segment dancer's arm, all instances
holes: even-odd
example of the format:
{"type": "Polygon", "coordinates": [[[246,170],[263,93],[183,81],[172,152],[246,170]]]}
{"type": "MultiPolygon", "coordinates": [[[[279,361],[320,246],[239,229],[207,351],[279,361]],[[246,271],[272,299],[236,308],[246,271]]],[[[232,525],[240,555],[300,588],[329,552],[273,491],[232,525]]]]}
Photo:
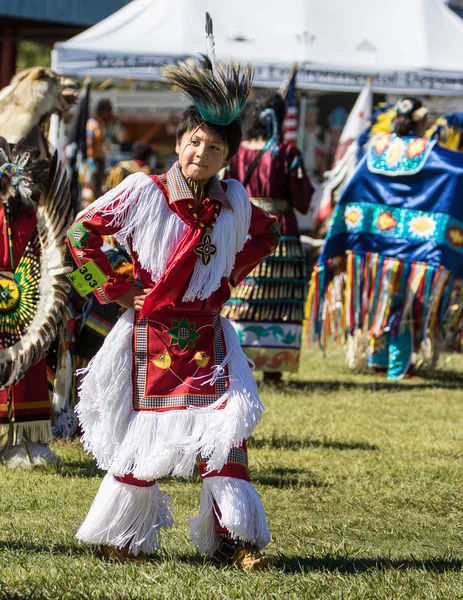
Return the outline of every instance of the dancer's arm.
{"type": "Polygon", "coordinates": [[[238,285],[264,258],[272,253],[278,245],[281,237],[277,219],[254,205],[252,205],[251,221],[248,234],[250,239],[247,240],[241,252],[237,254],[234,268],[230,277],[230,282],[232,286],[238,285]]]}
{"type": "Polygon", "coordinates": [[[108,277],[107,281],[94,291],[95,296],[102,305],[112,302],[125,295],[134,287],[123,277],[114,272],[108,259],[102,248],[104,241],[102,237],[115,234],[121,228],[110,224],[112,217],[103,215],[101,211],[96,211],[90,207],[87,211],[80,215],[68,231],[67,239],[70,250],[75,262],[79,267],[90,261],[94,261],[103,273],[108,277]]]}

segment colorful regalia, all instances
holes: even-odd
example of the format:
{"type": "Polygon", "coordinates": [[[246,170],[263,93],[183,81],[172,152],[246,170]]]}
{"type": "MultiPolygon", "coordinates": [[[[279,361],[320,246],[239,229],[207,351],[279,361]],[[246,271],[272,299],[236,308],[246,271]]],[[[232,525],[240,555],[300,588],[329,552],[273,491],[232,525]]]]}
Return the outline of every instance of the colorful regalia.
{"type": "Polygon", "coordinates": [[[463,331],[463,170],[463,154],[440,147],[434,140],[388,134],[374,138],[343,193],[337,206],[320,260],[312,276],[307,308],[311,340],[318,338],[324,343],[330,336],[337,339],[367,334],[372,348],[365,349],[371,366],[386,367],[388,379],[399,379],[408,371],[414,353],[424,342],[445,340],[448,347],[460,350],[463,331]]]}
{"type": "MultiPolygon", "coordinates": [[[[18,383],[0,390],[0,423],[3,441],[2,445],[19,446],[23,440],[34,443],[47,443],[51,441],[51,407],[48,388],[46,360],[42,360],[30,368],[18,383]]],[[[12,234],[12,256],[10,252],[10,245],[8,239],[8,226],[6,220],[5,210],[3,202],[0,209],[0,225],[2,233],[0,237],[0,268],[2,272],[0,278],[0,332],[3,349],[8,345],[11,330],[14,323],[9,321],[17,315],[15,310],[20,294],[20,289],[33,274],[24,270],[24,266],[18,271],[15,280],[19,286],[16,286],[4,277],[5,272],[9,273],[14,272],[14,265],[18,265],[36,231],[37,221],[35,215],[28,216],[21,211],[9,228],[12,234]]],[[[23,451],[24,457],[28,456],[23,451]]]]}
{"type": "Polygon", "coordinates": [[[2,179],[2,200],[0,208],[0,271],[0,442],[1,458],[11,466],[26,466],[55,462],[59,459],[45,446],[51,439],[50,415],[51,411],[45,357],[59,330],[70,286],[64,275],[70,271],[66,255],[65,233],[70,221],[70,192],[65,170],[60,166],[56,155],[50,160],[40,158],[38,149],[27,147],[24,139],[11,146],[0,137],[0,175],[2,179]]]}
{"type": "MultiPolygon", "coordinates": [[[[270,148],[263,153],[245,186],[252,201],[255,205],[276,216],[282,236],[279,247],[253,271],[232,291],[232,295],[222,314],[230,319],[247,356],[254,361],[257,369],[267,372],[298,371],[307,283],[306,265],[300,241],[295,209],[303,213],[307,212],[313,191],[303,166],[301,153],[294,145],[284,142],[270,148]]],[[[228,176],[244,181],[249,167],[259,154],[259,150],[249,148],[242,144],[238,152],[230,162],[228,176]]]]}

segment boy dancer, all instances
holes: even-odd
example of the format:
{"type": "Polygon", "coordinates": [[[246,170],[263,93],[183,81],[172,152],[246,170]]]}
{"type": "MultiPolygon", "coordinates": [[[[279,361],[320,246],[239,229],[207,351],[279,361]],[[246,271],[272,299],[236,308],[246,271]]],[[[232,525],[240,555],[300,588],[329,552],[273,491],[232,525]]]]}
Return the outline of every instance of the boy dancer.
{"type": "Polygon", "coordinates": [[[101,303],[115,301],[129,309],[120,319],[89,366],[81,388],[78,411],[84,433],[83,442],[107,473],[89,513],[78,531],[78,539],[107,546],[112,554],[134,557],[160,546],[160,527],[171,527],[172,517],[156,480],[165,475],[190,476],[197,461],[203,484],[199,516],[191,520],[192,539],[200,550],[224,563],[252,569],[274,563],[274,559],[259,552],[271,540],[265,513],[259,498],[248,477],[246,441],[264,411],[250,368],[231,324],[219,314],[230,295],[230,285],[235,286],[280,243],[277,220],[251,204],[243,186],[233,179],[221,184],[216,173],[227,165],[242,140],[239,118],[251,86],[251,69],[233,65],[223,66],[215,63],[211,21],[207,14],[209,57],[200,69],[192,60],[166,68],[166,76],[189,95],[194,105],[185,111],[177,132],[178,162],[162,177],[133,174],[80,215],[68,234],[73,257],[80,266],[92,259],[109,278],[94,293],[101,303]],[[103,235],[113,235],[131,251],[138,288],[113,273],[101,248],[103,235]]]}

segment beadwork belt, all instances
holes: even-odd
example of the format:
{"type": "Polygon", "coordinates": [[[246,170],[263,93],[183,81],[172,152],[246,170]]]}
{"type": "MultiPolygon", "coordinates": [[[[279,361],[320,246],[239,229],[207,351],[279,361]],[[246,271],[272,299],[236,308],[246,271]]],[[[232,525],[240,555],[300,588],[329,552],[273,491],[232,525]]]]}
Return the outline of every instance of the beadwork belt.
{"type": "Polygon", "coordinates": [[[291,205],[289,200],[285,199],[273,198],[257,198],[251,197],[250,199],[252,203],[261,208],[267,212],[273,214],[281,214],[287,212],[291,209],[291,205]]]}

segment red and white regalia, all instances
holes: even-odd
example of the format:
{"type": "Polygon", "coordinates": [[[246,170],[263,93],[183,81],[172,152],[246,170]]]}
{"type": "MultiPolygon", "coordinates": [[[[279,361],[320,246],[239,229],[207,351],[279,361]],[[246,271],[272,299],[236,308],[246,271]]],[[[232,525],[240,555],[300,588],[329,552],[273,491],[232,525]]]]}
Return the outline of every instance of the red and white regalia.
{"type": "Polygon", "coordinates": [[[235,286],[279,244],[277,220],[251,204],[244,188],[235,180],[220,183],[216,176],[209,181],[206,198],[197,209],[193,195],[177,163],[163,177],[134,173],[79,215],[68,234],[72,254],[79,265],[92,259],[109,278],[94,294],[102,304],[114,301],[127,292],[131,284],[113,272],[101,247],[103,235],[113,235],[131,251],[135,276],[141,288],[151,288],[140,313],[128,310],[117,323],[90,364],[81,387],[78,409],[86,449],[94,454],[100,467],[108,471],[89,513],[78,532],[78,538],[89,542],[129,548],[131,553],[150,552],[159,544],[160,526],[171,526],[172,516],[155,480],[164,476],[190,476],[198,463],[203,483],[199,516],[192,519],[192,539],[201,550],[211,555],[216,549],[221,531],[264,548],[270,538],[265,513],[257,493],[248,480],[246,441],[264,411],[249,365],[232,325],[219,314],[230,295],[230,286],[235,286]]]}

